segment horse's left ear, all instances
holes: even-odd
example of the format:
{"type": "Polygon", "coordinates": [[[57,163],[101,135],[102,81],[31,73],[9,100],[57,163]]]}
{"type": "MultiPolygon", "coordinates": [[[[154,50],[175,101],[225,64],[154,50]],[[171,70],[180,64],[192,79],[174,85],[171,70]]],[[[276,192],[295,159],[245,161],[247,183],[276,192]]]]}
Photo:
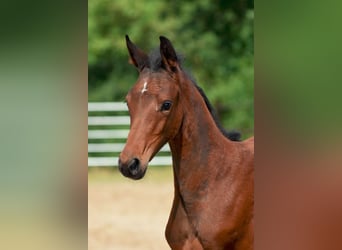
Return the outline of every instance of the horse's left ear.
{"type": "Polygon", "coordinates": [[[160,52],[162,59],[163,63],[167,70],[174,72],[177,71],[178,65],[179,67],[179,62],[175,51],[171,43],[166,37],[162,36],[160,36],[160,52]]]}
{"type": "Polygon", "coordinates": [[[130,58],[129,62],[134,65],[140,71],[142,71],[143,68],[148,65],[148,55],[131,42],[128,36],[128,35],[125,36],[126,40],[126,44],[129,52],[130,58]]]}

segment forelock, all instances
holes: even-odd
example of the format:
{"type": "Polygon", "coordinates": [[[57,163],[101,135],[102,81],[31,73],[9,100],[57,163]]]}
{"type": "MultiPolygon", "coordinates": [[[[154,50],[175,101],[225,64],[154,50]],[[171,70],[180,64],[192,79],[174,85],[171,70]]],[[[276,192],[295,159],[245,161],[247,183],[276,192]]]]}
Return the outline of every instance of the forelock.
{"type": "MultiPolygon", "coordinates": [[[[155,71],[159,71],[160,69],[164,69],[163,66],[162,60],[159,48],[156,48],[152,50],[149,55],[149,66],[150,70],[155,71]]],[[[176,52],[179,63],[181,65],[183,61],[183,56],[180,54],[179,54],[176,52]]]]}

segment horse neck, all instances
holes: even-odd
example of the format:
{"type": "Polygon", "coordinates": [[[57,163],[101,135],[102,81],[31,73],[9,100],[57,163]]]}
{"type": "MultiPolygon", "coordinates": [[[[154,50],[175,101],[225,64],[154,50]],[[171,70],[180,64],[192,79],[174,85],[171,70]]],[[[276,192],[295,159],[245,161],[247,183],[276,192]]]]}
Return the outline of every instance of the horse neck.
{"type": "Polygon", "coordinates": [[[207,107],[202,97],[196,88],[191,82],[187,81],[186,83],[183,83],[182,91],[181,104],[184,111],[182,124],[177,135],[171,140],[169,142],[172,154],[174,173],[175,177],[179,180],[185,180],[193,174],[197,174],[200,179],[201,175],[205,176],[208,171],[219,171],[214,168],[215,167],[209,168],[212,155],[208,152],[214,152],[223,155],[227,154],[227,149],[234,147],[232,142],[227,139],[218,128],[207,107]]]}

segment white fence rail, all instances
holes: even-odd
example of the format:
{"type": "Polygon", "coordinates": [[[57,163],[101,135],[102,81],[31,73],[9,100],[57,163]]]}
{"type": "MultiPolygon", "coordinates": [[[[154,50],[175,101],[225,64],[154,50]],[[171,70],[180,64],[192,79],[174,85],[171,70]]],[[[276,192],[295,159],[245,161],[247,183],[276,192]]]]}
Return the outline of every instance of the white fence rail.
{"type": "MultiPolygon", "coordinates": [[[[122,150],[129,132],[129,127],[130,121],[127,108],[124,103],[108,102],[92,102],[88,104],[88,167],[113,166],[117,166],[118,162],[118,155],[122,150]],[[103,156],[107,154],[113,154],[116,156],[103,156]]],[[[162,155],[157,154],[149,164],[150,165],[171,165],[172,163],[171,155],[169,146],[165,145],[160,151],[164,154],[162,155]]]]}

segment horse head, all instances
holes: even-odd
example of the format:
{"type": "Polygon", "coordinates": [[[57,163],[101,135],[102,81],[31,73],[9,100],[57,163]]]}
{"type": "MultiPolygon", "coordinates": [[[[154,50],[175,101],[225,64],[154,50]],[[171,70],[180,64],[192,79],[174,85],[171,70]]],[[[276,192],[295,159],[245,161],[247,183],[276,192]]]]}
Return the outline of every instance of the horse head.
{"type": "Polygon", "coordinates": [[[126,42],[130,57],[130,63],[134,65],[138,70],[139,76],[137,81],[128,93],[126,97],[126,102],[128,106],[130,117],[130,130],[125,147],[121,153],[119,159],[119,168],[124,176],[134,179],[139,179],[143,177],[146,171],[148,164],[159,150],[172,138],[176,135],[181,125],[183,112],[180,103],[180,90],[179,81],[181,70],[179,61],[175,51],[170,41],[164,37],[160,37],[160,48],[159,55],[155,58],[149,56],[130,41],[129,37],[126,35],[126,42]]]}

